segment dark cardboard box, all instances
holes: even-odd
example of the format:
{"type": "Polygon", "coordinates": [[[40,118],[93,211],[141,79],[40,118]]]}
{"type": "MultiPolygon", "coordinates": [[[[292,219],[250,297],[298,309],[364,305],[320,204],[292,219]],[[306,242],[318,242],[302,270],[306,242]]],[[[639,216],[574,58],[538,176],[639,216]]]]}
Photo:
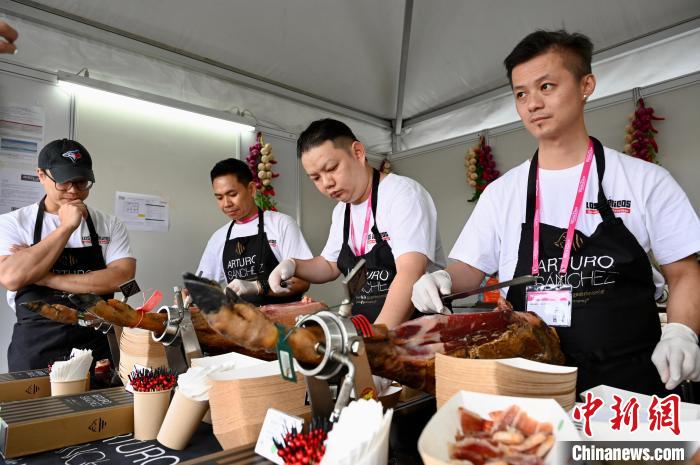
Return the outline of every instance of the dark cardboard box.
{"type": "Polygon", "coordinates": [[[0,402],[20,400],[37,398],[50,396],[50,382],[48,369],[33,370],[5,373],[0,374],[0,402]]]}
{"type": "Polygon", "coordinates": [[[122,387],[115,387],[75,395],[59,396],[0,403],[0,452],[6,458],[14,458],[73,445],[85,443],[133,432],[133,396],[122,387]]]}
{"type": "MultiPolygon", "coordinates": [[[[43,397],[47,397],[51,395],[51,388],[49,368],[6,373],[0,374],[0,402],[30,399],[43,397]]],[[[90,379],[88,374],[85,388],[87,392],[90,388],[90,379]]]]}

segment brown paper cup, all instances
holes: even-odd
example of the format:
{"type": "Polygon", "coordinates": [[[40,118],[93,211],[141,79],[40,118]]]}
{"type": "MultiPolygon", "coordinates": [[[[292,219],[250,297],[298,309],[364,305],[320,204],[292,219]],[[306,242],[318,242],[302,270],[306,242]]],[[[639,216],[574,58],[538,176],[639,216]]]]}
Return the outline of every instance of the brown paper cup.
{"type": "Polygon", "coordinates": [[[164,418],[168,409],[172,389],[165,391],[143,392],[134,392],[134,438],[140,440],[152,440],[156,438],[164,418]]]}
{"type": "Polygon", "coordinates": [[[196,401],[186,397],[177,389],[166,415],[157,437],[158,442],[171,449],[177,450],[181,450],[185,448],[196,430],[209,406],[207,401],[196,401]]]}
{"type": "Polygon", "coordinates": [[[86,381],[82,379],[78,380],[72,381],[51,381],[51,395],[56,396],[76,394],[82,393],[86,391],[86,381]]]}

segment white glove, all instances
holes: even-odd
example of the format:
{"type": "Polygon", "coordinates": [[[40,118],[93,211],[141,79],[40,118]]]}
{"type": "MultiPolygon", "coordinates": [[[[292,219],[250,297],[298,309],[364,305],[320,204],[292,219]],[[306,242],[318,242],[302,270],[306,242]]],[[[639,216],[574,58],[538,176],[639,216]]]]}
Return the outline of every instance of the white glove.
{"type": "Polygon", "coordinates": [[[423,313],[441,313],[446,314],[445,307],[440,296],[450,294],[452,286],[451,278],[448,272],[444,270],[440,270],[432,273],[426,273],[414,284],[411,299],[416,309],[423,313]]]}
{"type": "Polygon", "coordinates": [[[271,290],[277,294],[289,293],[291,289],[281,286],[281,282],[289,279],[294,276],[296,268],[296,263],[294,259],[289,258],[281,261],[270,274],[268,281],[271,290]]]}
{"type": "Polygon", "coordinates": [[[662,335],[652,355],[651,359],[658,371],[661,379],[667,389],[672,390],[684,380],[700,381],[700,346],[698,346],[698,336],[692,329],[682,323],[669,323],[662,328],[662,335]]]}
{"type": "Polygon", "coordinates": [[[226,286],[240,296],[260,295],[261,289],[260,284],[256,281],[251,281],[236,279],[234,279],[226,286]]]}

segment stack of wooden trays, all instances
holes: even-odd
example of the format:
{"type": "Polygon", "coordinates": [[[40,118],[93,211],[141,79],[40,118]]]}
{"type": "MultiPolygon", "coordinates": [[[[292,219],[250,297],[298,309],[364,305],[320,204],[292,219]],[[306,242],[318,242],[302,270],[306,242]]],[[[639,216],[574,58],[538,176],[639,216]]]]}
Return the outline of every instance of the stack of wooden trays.
{"type": "Polygon", "coordinates": [[[509,396],[554,399],[567,411],[574,407],[576,390],[577,368],[541,363],[521,358],[499,359],[463,359],[437,354],[435,362],[437,407],[439,407],[461,390],[468,391],[509,396]]]}
{"type": "Polygon", "coordinates": [[[135,364],[154,369],[160,367],[167,367],[168,365],[164,347],[160,342],[152,341],[151,332],[147,330],[136,328],[123,328],[119,343],[120,349],[119,374],[122,381],[125,386],[129,383],[128,376],[132,371],[135,364]]]}
{"type": "Polygon", "coordinates": [[[210,375],[211,388],[209,392],[209,401],[214,434],[224,450],[256,442],[268,409],[274,408],[290,415],[309,417],[311,408],[305,404],[306,384],[301,374],[297,372],[297,382],[293,383],[282,379],[279,372],[279,366],[277,360],[226,372],[210,375]]]}

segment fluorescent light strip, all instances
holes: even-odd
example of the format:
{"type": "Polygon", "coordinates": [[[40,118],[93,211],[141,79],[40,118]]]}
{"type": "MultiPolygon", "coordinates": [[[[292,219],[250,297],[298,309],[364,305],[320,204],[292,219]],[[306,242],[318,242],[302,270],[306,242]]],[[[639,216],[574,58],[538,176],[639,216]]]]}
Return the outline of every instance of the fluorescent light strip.
{"type": "Polygon", "coordinates": [[[153,94],[113,84],[107,82],[58,71],[58,84],[69,92],[101,100],[122,107],[126,102],[131,110],[136,110],[156,116],[173,117],[183,121],[196,121],[209,127],[242,132],[249,132],[255,130],[254,126],[247,124],[247,120],[237,115],[215,110],[153,94]]]}

